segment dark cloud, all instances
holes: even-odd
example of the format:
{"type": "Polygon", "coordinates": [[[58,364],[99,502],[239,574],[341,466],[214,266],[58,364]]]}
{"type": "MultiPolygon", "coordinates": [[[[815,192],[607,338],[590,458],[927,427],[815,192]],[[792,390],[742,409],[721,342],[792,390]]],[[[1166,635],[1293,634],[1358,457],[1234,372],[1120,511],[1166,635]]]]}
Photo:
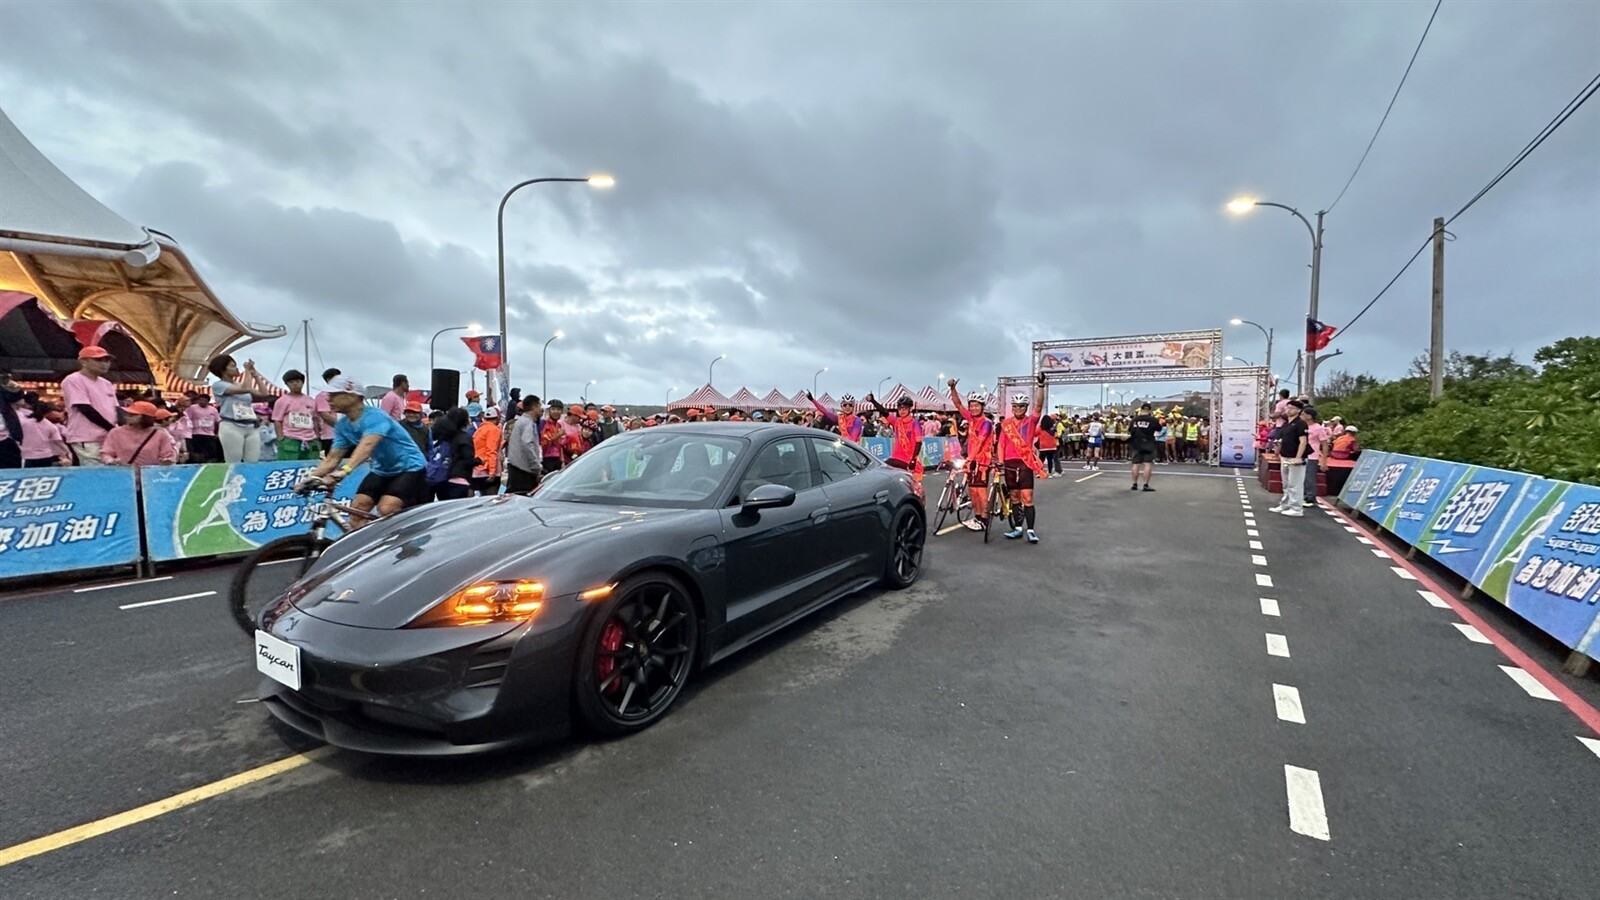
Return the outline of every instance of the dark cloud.
{"type": "MultiPolygon", "coordinates": [[[[1276,368],[1287,371],[1306,305],[1309,245],[1302,225],[1277,209],[1231,218],[1221,204],[1244,190],[1312,213],[1332,202],[1376,122],[1430,10],[1415,4],[773,4],[583,3],[448,5],[21,4],[8,9],[9,51],[0,61],[0,84],[22,129],[131,217],[174,232],[207,266],[208,279],[250,320],[328,322],[323,350],[371,359],[374,370],[419,369],[431,331],[470,317],[494,324],[494,210],[505,187],[525,177],[615,172],[615,191],[541,184],[506,210],[513,358],[518,374],[531,373],[550,332],[569,335],[550,349],[552,388],[572,395],[589,379],[646,403],[665,387],[702,382],[709,358],[727,352],[716,380],[795,390],[826,364],[824,383],[861,393],[887,374],[920,386],[944,370],[973,383],[1025,368],[1028,340],[1221,326],[1236,314],[1277,328],[1276,368]],[[126,159],[118,141],[154,157],[126,159]]],[[[1328,221],[1321,316],[1346,324],[1428,233],[1507,161],[1587,78],[1600,50],[1600,8],[1590,3],[1446,4],[1370,160],[1328,221]]],[[[1561,335],[1597,329],[1600,118],[1588,107],[1453,228],[1446,275],[1451,346],[1529,352],[1561,335]]],[[[1351,330],[1338,365],[1396,375],[1427,339],[1426,258],[1351,330]]],[[[1255,329],[1229,330],[1229,347],[1258,362],[1264,347],[1255,329]]]]}

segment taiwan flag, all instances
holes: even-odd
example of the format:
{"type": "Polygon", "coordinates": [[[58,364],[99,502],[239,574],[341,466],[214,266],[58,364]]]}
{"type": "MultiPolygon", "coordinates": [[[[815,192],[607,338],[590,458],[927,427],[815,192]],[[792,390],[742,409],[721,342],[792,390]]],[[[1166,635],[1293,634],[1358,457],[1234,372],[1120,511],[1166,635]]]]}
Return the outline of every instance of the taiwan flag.
{"type": "Polygon", "coordinates": [[[476,355],[475,368],[487,371],[498,370],[502,364],[501,341],[498,335],[474,337],[464,337],[460,339],[476,355]]]}
{"type": "Polygon", "coordinates": [[[1335,326],[1328,325],[1307,316],[1306,325],[1306,343],[1305,348],[1307,352],[1314,352],[1326,348],[1337,330],[1335,326]]]}

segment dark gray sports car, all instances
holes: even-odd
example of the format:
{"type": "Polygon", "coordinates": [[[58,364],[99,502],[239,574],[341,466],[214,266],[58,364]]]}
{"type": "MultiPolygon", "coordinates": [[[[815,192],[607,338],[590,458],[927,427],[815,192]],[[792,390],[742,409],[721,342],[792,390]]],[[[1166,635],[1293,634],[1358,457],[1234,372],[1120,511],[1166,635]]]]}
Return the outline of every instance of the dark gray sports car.
{"type": "Polygon", "coordinates": [[[908,473],[876,462],[855,444],[816,430],[781,425],[689,424],[635,431],[607,439],[534,494],[472,499],[416,507],[334,542],[302,577],[273,591],[255,619],[257,667],[265,674],[261,698],[273,714],[294,728],[342,747],[382,753],[431,755],[482,751],[564,735],[574,719],[602,734],[619,735],[645,728],[668,712],[691,673],[846,595],[880,583],[903,589],[918,578],[925,539],[923,493],[908,473]]]}

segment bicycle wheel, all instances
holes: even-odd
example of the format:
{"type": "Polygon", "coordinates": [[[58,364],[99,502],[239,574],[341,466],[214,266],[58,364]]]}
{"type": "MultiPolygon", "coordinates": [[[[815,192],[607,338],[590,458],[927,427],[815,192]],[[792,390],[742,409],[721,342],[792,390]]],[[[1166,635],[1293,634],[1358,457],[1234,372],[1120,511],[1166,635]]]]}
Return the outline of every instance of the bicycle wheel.
{"type": "Polygon", "coordinates": [[[253,636],[261,614],[312,566],[332,542],[324,538],[317,538],[308,533],[279,538],[260,547],[245,559],[231,581],[228,597],[230,614],[244,633],[253,636]]]}
{"type": "Polygon", "coordinates": [[[995,518],[1003,513],[1004,495],[1003,488],[997,489],[992,482],[988,494],[988,508],[987,513],[983,518],[983,535],[985,544],[989,541],[990,529],[995,518]]]}
{"type": "Polygon", "coordinates": [[[954,475],[946,481],[939,497],[937,505],[937,514],[934,525],[933,531],[937,534],[942,527],[947,516],[951,511],[954,504],[954,475]]]}

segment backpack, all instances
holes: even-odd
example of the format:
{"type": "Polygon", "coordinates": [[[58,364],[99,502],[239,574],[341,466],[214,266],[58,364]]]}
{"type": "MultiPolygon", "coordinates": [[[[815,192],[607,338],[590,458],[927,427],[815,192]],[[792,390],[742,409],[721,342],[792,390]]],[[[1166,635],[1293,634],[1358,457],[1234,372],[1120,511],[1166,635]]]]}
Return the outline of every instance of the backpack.
{"type": "Polygon", "coordinates": [[[449,480],[453,462],[453,449],[449,441],[441,440],[433,440],[430,444],[430,450],[424,472],[427,483],[432,486],[444,485],[449,480]]]}

